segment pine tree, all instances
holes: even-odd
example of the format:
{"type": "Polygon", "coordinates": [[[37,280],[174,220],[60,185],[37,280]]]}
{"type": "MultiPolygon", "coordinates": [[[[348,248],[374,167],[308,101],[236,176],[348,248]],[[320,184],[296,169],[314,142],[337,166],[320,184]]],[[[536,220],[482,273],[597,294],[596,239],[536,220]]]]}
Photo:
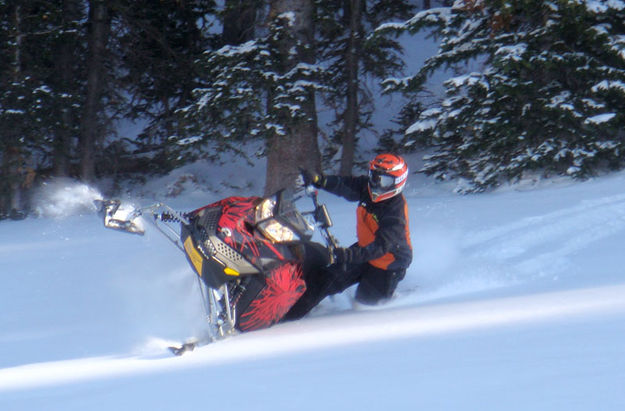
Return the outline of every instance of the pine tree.
{"type": "Polygon", "coordinates": [[[0,1],[0,151],[4,177],[6,204],[13,203],[10,192],[23,177],[13,170],[23,169],[19,164],[27,164],[39,173],[78,176],[88,180],[120,170],[142,172],[141,165],[170,166],[168,137],[178,132],[176,109],[187,104],[197,80],[196,61],[203,51],[212,47],[216,34],[208,32],[208,24],[202,24],[214,13],[215,3],[211,0],[149,2],[64,0],[0,1]],[[130,119],[147,118],[151,121],[140,142],[120,139],[114,136],[113,121],[122,116],[130,119]],[[136,147],[153,149],[152,157],[146,156],[144,150],[134,157],[129,151],[136,147]],[[138,162],[136,158],[152,158],[150,162],[138,162]]]}
{"type": "MultiPolygon", "coordinates": [[[[217,36],[209,32],[216,9],[214,0],[197,0],[181,2],[176,0],[160,1],[157,6],[153,1],[145,0],[138,1],[118,0],[115,11],[114,24],[122,27],[116,39],[120,59],[121,87],[131,95],[125,114],[126,118],[147,120],[148,124],[139,137],[137,150],[142,153],[150,153],[150,171],[166,171],[188,159],[181,156],[174,136],[180,134],[179,118],[176,111],[190,103],[192,92],[198,85],[197,61],[205,51],[213,48],[217,41],[217,36]]],[[[136,171],[139,167],[129,164],[126,168],[136,171]]]]}
{"type": "Polygon", "coordinates": [[[11,209],[21,209],[27,206],[22,198],[22,192],[32,181],[33,171],[42,171],[55,166],[59,158],[57,150],[63,137],[69,145],[69,137],[76,128],[76,121],[70,120],[76,106],[80,106],[80,83],[74,80],[79,59],[63,58],[63,53],[58,52],[64,48],[74,47],[74,52],[79,53],[80,47],[75,40],[79,32],[78,23],[80,11],[77,7],[74,13],[66,13],[72,0],[54,1],[5,1],[0,3],[0,117],[0,153],[2,157],[2,203],[0,213],[6,213],[11,209]]]}
{"type": "MultiPolygon", "coordinates": [[[[380,0],[376,1],[356,0],[346,0],[341,2],[331,1],[318,1],[318,21],[320,40],[319,46],[324,64],[328,65],[326,82],[330,85],[329,92],[323,95],[325,101],[335,112],[334,129],[334,142],[342,147],[341,162],[339,174],[351,175],[357,151],[358,133],[372,127],[370,120],[374,108],[371,96],[365,85],[365,77],[381,79],[398,72],[403,66],[401,59],[401,47],[398,42],[387,37],[378,37],[366,43],[365,39],[370,31],[384,21],[406,18],[414,8],[409,1],[399,0],[380,0]]],[[[331,150],[329,155],[335,154],[331,150]]]]}
{"type": "Polygon", "coordinates": [[[279,21],[283,32],[283,38],[278,42],[274,42],[273,47],[281,63],[273,68],[282,79],[281,88],[268,90],[269,111],[283,130],[279,132],[271,132],[267,141],[267,171],[265,185],[265,194],[270,194],[280,189],[293,186],[301,168],[312,169],[320,169],[320,156],[317,138],[318,132],[316,105],[316,84],[308,80],[310,71],[314,73],[316,69],[316,52],[314,36],[314,0],[271,0],[269,17],[270,21],[279,21]]]}
{"type": "Polygon", "coordinates": [[[438,54],[430,58],[416,75],[407,79],[389,79],[386,83],[388,89],[416,93],[433,71],[475,59],[483,63],[483,71],[461,74],[444,82],[448,94],[439,105],[426,110],[418,109],[419,117],[406,132],[405,145],[431,140],[436,144],[436,152],[428,158],[423,171],[441,178],[462,177],[468,180],[470,191],[487,189],[509,179],[519,179],[531,169],[545,174],[558,173],[582,178],[607,168],[623,167],[625,110],[625,3],[621,1],[580,2],[565,0],[546,2],[527,0],[521,1],[465,0],[456,2],[452,7],[429,10],[419,13],[405,24],[382,27],[379,32],[402,30],[416,31],[433,25],[441,39],[438,54]]]}
{"type": "Polygon", "coordinates": [[[53,174],[60,176],[67,176],[72,175],[72,164],[77,156],[77,144],[76,137],[80,132],[80,122],[85,83],[82,79],[85,68],[83,61],[86,54],[84,42],[84,26],[82,22],[86,16],[85,3],[80,0],[62,0],[54,13],[48,12],[49,16],[47,20],[59,30],[54,30],[49,42],[43,49],[50,50],[51,61],[53,69],[49,71],[46,82],[58,97],[51,107],[55,109],[53,113],[54,120],[51,127],[51,165],[53,174]]]}
{"type": "Polygon", "coordinates": [[[312,24],[312,20],[306,21],[301,12],[305,10],[311,11],[309,4],[297,7],[290,2],[273,3],[267,26],[266,35],[237,46],[226,46],[216,51],[207,53],[204,60],[202,78],[206,79],[205,85],[195,91],[196,102],[182,111],[188,121],[185,134],[180,135],[176,141],[182,156],[201,152],[209,147],[219,146],[214,153],[230,150],[236,152],[241,142],[253,140],[265,141],[265,154],[268,158],[268,172],[265,191],[268,193],[292,184],[299,166],[318,170],[319,155],[317,146],[315,102],[314,92],[324,88],[318,81],[321,68],[314,63],[314,49],[310,42],[310,28],[306,28],[304,24],[312,24]]]}

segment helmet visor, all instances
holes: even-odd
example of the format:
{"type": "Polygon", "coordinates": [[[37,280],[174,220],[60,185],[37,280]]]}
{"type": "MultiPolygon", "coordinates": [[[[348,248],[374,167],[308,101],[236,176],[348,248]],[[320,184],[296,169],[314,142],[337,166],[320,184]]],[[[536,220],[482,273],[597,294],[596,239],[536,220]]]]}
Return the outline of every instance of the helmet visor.
{"type": "Polygon", "coordinates": [[[395,184],[395,177],[376,170],[369,170],[369,184],[371,188],[377,191],[381,191],[388,190],[393,188],[395,184]]]}

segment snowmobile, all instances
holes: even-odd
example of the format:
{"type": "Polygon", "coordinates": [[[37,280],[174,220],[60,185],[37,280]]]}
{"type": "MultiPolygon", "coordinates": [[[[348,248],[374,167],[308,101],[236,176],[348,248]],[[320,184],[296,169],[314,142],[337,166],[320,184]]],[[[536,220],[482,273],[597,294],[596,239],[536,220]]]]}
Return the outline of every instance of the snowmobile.
{"type": "MultiPolygon", "coordinates": [[[[97,200],[96,204],[103,219],[105,227],[136,234],[144,234],[143,221],[149,221],[182,251],[195,273],[201,292],[208,325],[208,342],[238,333],[266,328],[280,321],[306,290],[307,273],[329,264],[337,243],[329,231],[332,221],[325,205],[319,203],[316,190],[309,186],[297,197],[282,189],[272,197],[228,197],[190,212],[179,212],[162,203],[124,211],[119,200],[97,200]],[[312,211],[299,212],[295,203],[304,196],[312,198],[312,211]],[[320,232],[325,245],[311,240],[316,229],[320,232]]],[[[200,342],[195,340],[170,349],[178,355],[195,347],[200,342]]]]}

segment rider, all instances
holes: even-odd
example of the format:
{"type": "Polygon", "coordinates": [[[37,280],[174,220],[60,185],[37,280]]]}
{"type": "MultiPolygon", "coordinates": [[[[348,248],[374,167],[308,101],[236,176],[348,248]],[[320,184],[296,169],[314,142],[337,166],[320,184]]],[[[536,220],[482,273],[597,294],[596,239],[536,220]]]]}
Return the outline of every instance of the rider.
{"type": "Polygon", "coordinates": [[[351,201],[358,201],[357,214],[357,242],[347,248],[336,248],[332,257],[334,263],[325,269],[315,272],[306,278],[307,290],[287,314],[285,319],[294,319],[301,318],[328,295],[340,293],[352,285],[358,284],[355,297],[356,301],[365,304],[372,305],[389,299],[402,279],[412,259],[412,250],[409,232],[408,210],[405,198],[401,193],[406,183],[408,172],[408,167],[402,156],[386,153],[377,155],[369,164],[368,176],[351,177],[347,176],[325,175],[302,170],[303,183],[320,188],[351,201]]]}

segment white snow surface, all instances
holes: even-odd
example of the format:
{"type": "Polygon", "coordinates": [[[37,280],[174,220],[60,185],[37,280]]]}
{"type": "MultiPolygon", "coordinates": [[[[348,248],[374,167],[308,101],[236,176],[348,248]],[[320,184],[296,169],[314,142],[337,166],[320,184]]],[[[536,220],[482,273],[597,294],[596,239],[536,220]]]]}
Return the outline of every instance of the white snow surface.
{"type": "MultiPolygon", "coordinates": [[[[625,191],[624,172],[577,184],[569,180],[527,181],[483,195],[455,196],[450,188],[412,174],[405,192],[409,205],[414,259],[393,300],[383,306],[352,308],[353,288],[324,301],[304,319],[237,336],[198,349],[176,358],[165,349],[169,343],[200,335],[204,324],[196,280],[182,253],[149,225],[144,237],[107,230],[93,211],[91,200],[101,197],[97,190],[65,181],[40,193],[40,201],[49,207],[38,217],[0,222],[0,345],[0,410],[517,410],[625,410],[625,191]]],[[[258,195],[259,186],[225,190],[217,194],[200,189],[203,181],[216,173],[197,166],[186,171],[196,182],[170,201],[179,210],[190,210],[230,194],[258,195]]],[[[355,205],[321,192],[335,222],[333,232],[342,244],[349,245],[355,238],[355,205]]],[[[159,196],[155,185],[144,191],[153,197],[125,199],[147,205],[159,196]]],[[[170,192],[164,180],[160,180],[163,193],[170,192]]]]}

